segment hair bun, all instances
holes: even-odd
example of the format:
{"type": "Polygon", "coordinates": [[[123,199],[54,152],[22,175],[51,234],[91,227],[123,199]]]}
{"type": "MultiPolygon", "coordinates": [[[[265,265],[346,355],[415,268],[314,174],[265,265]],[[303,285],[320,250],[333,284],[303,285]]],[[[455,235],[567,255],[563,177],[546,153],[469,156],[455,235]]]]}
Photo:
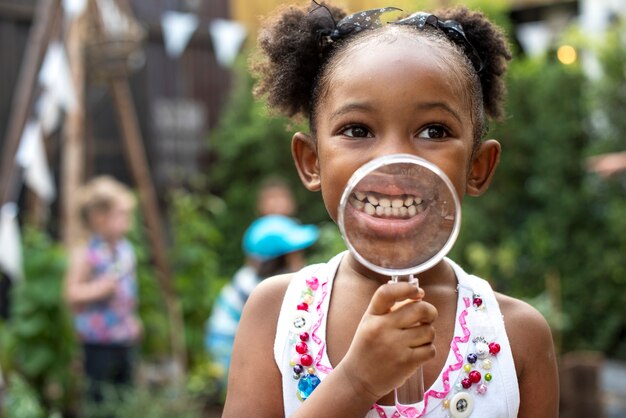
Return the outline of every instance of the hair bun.
{"type": "Polygon", "coordinates": [[[435,12],[441,19],[450,19],[459,22],[462,26],[467,38],[480,55],[484,65],[483,69],[479,74],[483,95],[484,107],[486,114],[495,119],[501,118],[503,114],[503,103],[506,92],[506,86],[504,78],[507,68],[507,63],[512,57],[505,35],[501,29],[486,18],[482,12],[471,11],[464,7],[457,7],[435,12]]]}
{"type": "Polygon", "coordinates": [[[293,6],[283,7],[274,17],[267,20],[260,32],[258,42],[264,58],[251,66],[252,71],[259,77],[254,93],[258,96],[266,96],[270,107],[275,108],[289,117],[299,114],[307,115],[310,110],[309,99],[313,86],[324,60],[320,48],[320,32],[328,29],[330,24],[334,25],[336,20],[346,16],[344,12],[332,6],[326,6],[322,4],[323,11],[311,13],[308,9],[293,6]]]}

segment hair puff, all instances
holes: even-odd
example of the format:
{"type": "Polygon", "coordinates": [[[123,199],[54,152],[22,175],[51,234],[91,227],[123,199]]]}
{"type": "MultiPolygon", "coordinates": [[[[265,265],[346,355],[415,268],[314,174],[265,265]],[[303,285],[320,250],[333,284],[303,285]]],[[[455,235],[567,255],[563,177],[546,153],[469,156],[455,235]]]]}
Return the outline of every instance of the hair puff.
{"type": "Polygon", "coordinates": [[[503,104],[506,93],[506,86],[504,78],[507,68],[507,63],[512,57],[503,31],[489,20],[481,12],[471,11],[464,7],[458,7],[435,12],[441,20],[455,20],[461,24],[468,40],[476,49],[483,60],[484,68],[479,74],[483,96],[483,104],[486,114],[492,118],[499,119],[503,116],[503,104]]]}
{"type": "MultiPolygon", "coordinates": [[[[314,84],[327,56],[328,49],[322,48],[318,34],[322,24],[319,18],[320,14],[313,14],[306,8],[290,6],[280,9],[274,17],[266,21],[259,34],[258,43],[263,55],[262,59],[252,63],[251,70],[258,78],[254,92],[257,97],[267,97],[268,105],[273,108],[290,117],[300,114],[307,115],[311,112],[310,99],[314,84]]],[[[334,23],[346,15],[341,9],[321,4],[331,13],[326,18],[331,17],[334,23]]]]}

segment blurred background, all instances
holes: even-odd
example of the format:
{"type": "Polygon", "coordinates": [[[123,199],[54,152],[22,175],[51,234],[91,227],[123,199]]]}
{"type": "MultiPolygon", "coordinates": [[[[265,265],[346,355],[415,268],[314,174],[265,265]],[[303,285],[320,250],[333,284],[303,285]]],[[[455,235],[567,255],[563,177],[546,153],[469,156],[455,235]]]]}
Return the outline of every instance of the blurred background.
{"type": "MultiPolygon", "coordinates": [[[[297,219],[320,227],[320,240],[305,253],[309,262],[324,261],[345,247],[335,225],[330,223],[319,195],[306,191],[297,178],[290,151],[291,132],[304,126],[270,115],[251,95],[253,80],[247,71],[247,60],[253,54],[259,19],[283,2],[276,0],[0,0],[0,270],[0,417],[80,417],[81,354],[63,298],[63,279],[67,268],[68,250],[78,234],[78,221],[72,212],[72,198],[79,186],[97,175],[108,174],[131,187],[140,201],[130,236],[138,259],[139,313],[145,330],[138,357],[137,384],[115,403],[115,416],[184,417],[219,416],[223,393],[216,383],[222,373],[204,347],[205,325],[220,290],[244,262],[241,241],[245,229],[258,214],[256,203],[262,181],[273,175],[285,180],[295,196],[297,219]]],[[[626,413],[626,87],[626,3],[622,0],[475,0],[462,3],[480,9],[506,29],[515,55],[508,75],[507,120],[491,127],[490,137],[501,139],[504,154],[490,194],[464,202],[462,231],[451,256],[475,274],[489,279],[496,289],[530,302],[544,314],[552,328],[561,367],[561,417],[625,417],[626,413]]],[[[348,12],[391,5],[410,11],[460,4],[456,1],[339,0],[348,12]]]]}

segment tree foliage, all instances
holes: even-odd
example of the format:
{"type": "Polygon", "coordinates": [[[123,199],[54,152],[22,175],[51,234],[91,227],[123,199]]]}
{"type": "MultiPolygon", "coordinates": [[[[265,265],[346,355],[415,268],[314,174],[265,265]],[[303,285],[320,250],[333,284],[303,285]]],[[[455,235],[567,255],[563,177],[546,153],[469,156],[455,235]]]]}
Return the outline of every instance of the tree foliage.
{"type": "Polygon", "coordinates": [[[520,61],[511,68],[509,82],[508,119],[494,130],[493,135],[501,140],[503,147],[502,160],[491,189],[485,196],[465,203],[463,232],[455,254],[476,272],[491,279],[501,291],[536,302],[537,307],[550,307],[545,313],[562,344],[562,350],[594,349],[616,357],[626,358],[626,323],[621,308],[626,302],[623,288],[626,281],[626,269],[623,262],[626,246],[624,235],[626,204],[623,198],[623,185],[614,180],[605,181],[585,171],[585,157],[598,149],[624,149],[626,129],[623,116],[624,104],[624,61],[626,50],[612,43],[602,56],[606,76],[596,82],[587,80],[579,68],[564,66],[554,60],[520,61]],[[603,118],[603,124],[593,123],[596,117],[603,118]],[[602,100],[588,99],[600,95],[602,100]]]}
{"type": "Polygon", "coordinates": [[[238,82],[218,126],[210,135],[210,147],[216,158],[209,174],[210,188],[211,192],[221,197],[226,204],[226,211],[215,220],[225,237],[221,259],[222,272],[231,275],[243,261],[241,242],[245,229],[256,216],[255,202],[259,185],[269,175],[281,177],[290,185],[298,203],[297,217],[304,222],[322,222],[328,219],[320,196],[306,190],[300,182],[291,156],[291,137],[296,130],[307,130],[304,125],[296,126],[287,119],[270,115],[263,102],[254,99],[252,91],[254,81],[245,70],[242,62],[237,69],[238,82]]]}

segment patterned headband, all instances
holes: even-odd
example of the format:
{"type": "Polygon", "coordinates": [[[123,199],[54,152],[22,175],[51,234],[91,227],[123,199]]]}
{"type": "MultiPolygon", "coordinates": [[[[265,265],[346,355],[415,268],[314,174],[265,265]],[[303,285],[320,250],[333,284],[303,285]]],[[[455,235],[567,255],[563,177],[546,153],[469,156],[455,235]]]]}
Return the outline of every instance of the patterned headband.
{"type": "MultiPolygon", "coordinates": [[[[322,49],[334,42],[365,30],[377,28],[383,26],[380,17],[384,14],[391,11],[402,11],[394,7],[387,7],[362,11],[347,16],[335,23],[332,13],[327,7],[312,0],[315,7],[309,13],[310,17],[314,18],[316,22],[316,32],[319,39],[319,44],[322,49]]],[[[435,15],[423,12],[416,12],[408,17],[391,23],[393,24],[411,26],[422,28],[428,25],[442,31],[450,40],[461,47],[466,55],[470,60],[477,74],[484,70],[484,62],[476,49],[468,40],[461,24],[453,20],[442,21],[435,15]]]]}

